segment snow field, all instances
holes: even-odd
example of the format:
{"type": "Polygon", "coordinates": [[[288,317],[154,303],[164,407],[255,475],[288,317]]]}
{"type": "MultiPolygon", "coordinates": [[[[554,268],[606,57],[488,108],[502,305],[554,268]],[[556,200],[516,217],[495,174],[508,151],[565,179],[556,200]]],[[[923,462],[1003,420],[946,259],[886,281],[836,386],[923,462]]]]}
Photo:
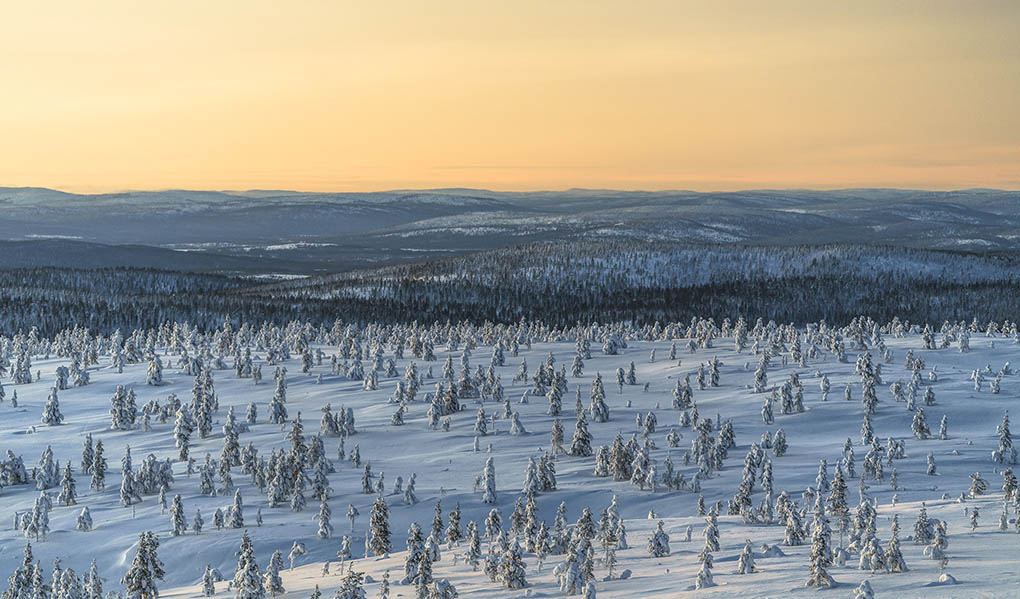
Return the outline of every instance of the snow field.
{"type": "MultiPolygon", "coordinates": [[[[328,594],[340,583],[337,575],[320,576],[323,561],[335,561],[341,535],[351,533],[356,568],[378,580],[387,569],[395,581],[402,577],[404,539],[412,521],[427,531],[437,499],[442,501],[444,516],[459,502],[463,521],[482,522],[491,507],[499,507],[506,523],[520,489],[528,459],[547,451],[552,422],[546,397],[530,397],[526,405],[518,402],[530,383],[512,383],[523,357],[531,374],[550,352],[569,373],[561,418],[567,447],[573,434],[575,387],[579,386],[585,408],[594,373],[602,372],[611,419],[607,424],[588,421],[594,448],[638,433],[635,416],[653,411],[659,420],[651,459],[660,466],[666,456],[690,480],[698,467],[682,463],[695,432],[677,425],[679,412],[670,407],[675,381],[690,373],[699,417],[732,421],[737,438],[723,469],[700,483],[706,504],[724,503],[719,519],[721,547],[715,554],[715,587],[688,593],[696,578],[704,519],[695,515],[697,493],[641,490],[628,482],[593,476],[594,457],[557,457],[558,490],[538,495],[539,516],[550,524],[558,504],[565,501],[571,524],[588,505],[597,517],[616,494],[631,548],[619,551],[615,579],[606,581],[601,563],[596,569],[598,597],[775,597],[816,592],[806,587],[809,545],[779,547],[786,557],[759,557],[761,545],[782,542],[783,525],[748,525],[724,511],[738,484],[744,455],[765,431],[785,430],[790,449],[783,457],[772,457],[776,494],[785,489],[796,502],[814,481],[820,459],[827,459],[829,479],[847,438],[853,439],[858,477],[847,480],[849,505],[853,510],[866,447],[860,445],[861,385],[853,366],[859,351],[848,347],[846,364],[824,351],[804,368],[773,358],[768,385],[781,385],[794,370],[801,375],[806,412],[783,416],[776,405],[775,424],[764,425],[759,412],[764,395],[751,390],[757,358],[747,349],[737,354],[730,339],[716,338],[713,347],[688,353],[685,340],[677,340],[680,365],[667,359],[671,342],[630,340],[618,356],[603,356],[595,342],[581,378],[569,376],[574,342],[536,343],[498,368],[506,396],[529,434],[511,436],[509,420],[497,420],[497,433],[480,438],[481,452],[472,451],[477,404],[472,399],[452,418],[449,432],[428,429],[421,397],[441,378],[443,360],[451,354],[458,372],[461,353],[436,349],[436,362],[397,360],[398,378],[379,377],[380,390],[365,391],[361,382],[330,374],[328,359],[302,375],[298,355],[287,361],[287,408],[292,419],[301,411],[307,437],[317,432],[322,405],[353,408],[358,432],[344,441],[347,454],[356,446],[375,474],[384,473],[394,550],[390,558],[362,557],[368,519],[375,496],[361,493],[361,469],[336,460],[338,437],[324,437],[326,453],[338,470],[330,476],[333,539],[316,539],[318,500],[309,496],[304,511],[268,507],[266,496],[244,474],[233,473],[244,500],[245,522],[263,570],[274,549],[287,554],[296,539],[309,550],[282,577],[289,597],[308,596],[316,583],[328,594]],[[396,406],[388,401],[410,361],[424,374],[431,365],[435,379],[426,381],[399,428],[389,423],[396,406]],[[488,456],[495,457],[498,504],[488,505],[471,489],[488,456]],[[671,556],[650,558],[644,546],[655,525],[648,512],[661,516],[671,537],[671,556]],[[698,390],[692,373],[715,355],[722,362],[720,387],[698,390]],[[751,539],[759,572],[747,575],[732,574],[745,539],[751,539]],[[416,472],[416,506],[391,493],[396,475],[406,480],[416,472]],[[614,371],[635,362],[638,384],[617,388],[614,371]],[[832,386],[828,401],[822,403],[815,370],[828,376],[832,386]],[[679,448],[669,449],[664,437],[674,425],[684,437],[679,448]],[[352,532],[345,514],[350,503],[361,512],[352,532]],[[845,384],[851,383],[853,402],[842,399],[845,384]],[[693,541],[682,542],[686,526],[693,525],[693,541]],[[264,523],[256,527],[255,514],[260,507],[264,523]]],[[[877,597],[1012,597],[1020,593],[1020,540],[1011,506],[1008,533],[997,530],[1002,501],[1000,469],[990,456],[997,443],[995,432],[1005,410],[1017,413],[1018,375],[1003,377],[1001,392],[975,391],[969,373],[989,365],[993,374],[1007,361],[1020,365],[1020,347],[1007,338],[972,335],[968,354],[956,349],[922,350],[919,334],[884,339],[894,358],[883,366],[874,430],[884,448],[887,436],[905,441],[906,457],[895,461],[900,491],[892,490],[887,466],[884,481],[869,481],[867,492],[878,504],[877,535],[884,548],[892,515],[899,514],[901,542],[909,573],[873,574],[857,569],[857,555],[829,572],[840,585],[827,594],[851,597],[859,581],[869,579],[877,597]],[[924,407],[933,438],[922,442],[911,436],[912,412],[893,400],[888,384],[910,378],[902,363],[907,349],[937,369],[936,404],[924,407]],[[909,537],[922,500],[931,516],[948,522],[950,571],[958,585],[931,586],[941,570],[909,537]],[[989,482],[989,495],[957,504],[976,470],[989,482]],[[972,533],[965,509],[980,507],[980,527],[972,533]],[[934,438],[941,416],[948,415],[949,440],[934,438]],[[939,475],[927,476],[925,456],[933,452],[939,475]]],[[[139,406],[174,393],[188,404],[194,377],[178,372],[173,356],[164,356],[164,385],[146,386],[146,363],[128,365],[120,375],[102,358],[90,385],[58,392],[65,424],[51,427],[39,423],[55,368],[69,360],[33,358],[42,380],[28,385],[4,385],[8,399],[0,407],[0,448],[22,455],[30,470],[48,444],[61,464],[71,459],[76,473],[78,506],[53,505],[48,538],[31,546],[47,572],[56,556],[81,576],[95,557],[107,590],[119,590],[140,532],[152,529],[160,538],[159,554],[168,573],[160,585],[164,597],[200,597],[200,578],[207,563],[231,578],[242,529],[213,529],[212,512],[231,504],[234,495],[209,497],[198,492],[198,475],[185,476],[185,463],[175,462],[176,481],[166,497],[181,494],[188,521],[200,507],[207,526],[200,535],[171,536],[169,519],[151,495],[129,509],[119,504],[120,459],[129,444],[136,467],[147,454],[176,459],[172,419],[163,425],[153,420],[151,432],[110,430],[109,402],[117,385],[134,386],[139,406]],[[79,467],[82,441],[87,433],[103,441],[110,468],[105,493],[94,492],[79,467]],[[78,512],[87,504],[96,527],[87,533],[74,530],[78,512]],[[16,389],[18,408],[9,400],[16,389]]],[[[242,447],[253,441],[261,456],[288,445],[284,428],[267,422],[273,367],[263,364],[263,384],[236,378],[232,369],[213,371],[220,408],[210,438],[192,437],[191,453],[200,464],[207,452],[217,461],[223,441],[220,425],[230,405],[241,420],[250,400],[259,406],[259,422],[239,437],[242,447]]],[[[443,560],[434,565],[435,578],[449,578],[463,597],[560,597],[552,570],[563,556],[549,556],[539,573],[534,555],[526,555],[528,589],[506,591],[453,556],[465,549],[443,547],[443,560]]],[[[0,576],[7,578],[20,562],[24,536],[13,528],[14,513],[30,510],[39,492],[25,485],[4,488],[0,496],[0,576]]],[[[473,349],[470,364],[488,366],[491,347],[473,349]]],[[[413,597],[413,587],[394,584],[391,597],[413,597]]],[[[501,403],[485,402],[486,414],[504,409],[501,403]]],[[[224,581],[216,586],[218,596],[230,596],[224,581]]],[[[759,485],[752,498],[756,507],[763,496],[759,485]]],[[[319,346],[328,356],[335,348],[319,346]]],[[[833,545],[839,535],[833,522],[833,545]]]]}

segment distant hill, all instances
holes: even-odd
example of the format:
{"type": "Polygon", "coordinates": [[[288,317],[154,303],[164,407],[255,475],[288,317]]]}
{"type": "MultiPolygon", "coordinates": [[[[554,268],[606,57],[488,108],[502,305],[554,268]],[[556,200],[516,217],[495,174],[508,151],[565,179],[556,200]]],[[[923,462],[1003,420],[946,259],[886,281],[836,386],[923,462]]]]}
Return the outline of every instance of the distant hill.
{"type": "Polygon", "coordinates": [[[284,273],[307,270],[310,265],[281,260],[263,260],[252,257],[235,256],[206,252],[186,252],[141,245],[110,245],[66,239],[41,239],[24,241],[0,241],[0,269],[48,267],[90,269],[112,267],[122,267],[201,272],[209,271],[248,272],[257,273],[269,271],[284,273]]]}
{"type": "MultiPolygon", "coordinates": [[[[175,264],[187,269],[320,273],[411,262],[535,242],[606,240],[791,246],[809,244],[842,243],[972,251],[984,253],[1020,250],[1020,192],[980,189],[944,192],[880,189],[824,191],[772,190],[708,193],[685,191],[646,192],[580,189],[550,192],[500,192],[466,189],[418,190],[365,193],[310,193],[266,190],[227,192],[177,190],[86,195],[36,188],[0,188],[0,238],[22,242],[61,239],[105,245],[85,252],[92,261],[112,260],[108,265],[133,265],[136,261],[175,264]],[[186,256],[128,248],[124,245],[188,251],[186,256]]],[[[66,258],[54,255],[51,245],[23,246],[19,264],[50,263],[66,258]]],[[[16,263],[1,257],[0,266],[16,263]]]]}

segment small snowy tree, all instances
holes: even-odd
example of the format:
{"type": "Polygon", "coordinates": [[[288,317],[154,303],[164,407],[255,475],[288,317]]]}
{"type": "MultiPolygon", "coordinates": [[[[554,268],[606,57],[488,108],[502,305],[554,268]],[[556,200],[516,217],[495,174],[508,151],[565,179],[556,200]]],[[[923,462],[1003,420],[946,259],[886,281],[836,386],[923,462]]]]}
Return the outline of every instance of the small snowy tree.
{"type": "Polygon", "coordinates": [[[507,549],[500,560],[497,570],[497,579],[506,589],[519,589],[527,586],[525,571],[521,547],[515,540],[507,549]]]}
{"type": "Polygon", "coordinates": [[[970,476],[971,480],[971,484],[968,492],[971,497],[977,497],[982,495],[988,490],[988,482],[982,478],[980,472],[976,472],[970,476]]]}
{"type": "Polygon", "coordinates": [[[147,372],[147,377],[146,381],[148,385],[158,386],[162,384],[163,380],[163,366],[160,357],[154,353],[150,355],[147,372]]]}
{"type": "Polygon", "coordinates": [[[875,599],[873,593],[872,588],[868,580],[863,580],[860,584],[855,590],[854,599],[875,599]]]}
{"type": "Polygon", "coordinates": [[[77,504],[76,491],[76,484],[74,479],[70,461],[66,462],[61,481],[61,490],[57,501],[64,506],[69,506],[77,504]]]}
{"type": "Polygon", "coordinates": [[[656,529],[653,534],[649,539],[647,547],[649,555],[658,558],[668,556],[670,552],[669,544],[670,540],[669,536],[664,530],[664,521],[658,521],[656,529]]]}
{"type": "Polygon", "coordinates": [[[389,509],[382,497],[378,497],[373,505],[370,517],[370,527],[369,536],[367,544],[373,555],[382,556],[390,552],[392,546],[391,541],[391,534],[389,524],[389,509]]]}
{"type": "Polygon", "coordinates": [[[737,574],[750,574],[755,572],[755,566],[752,551],[751,541],[747,539],[744,547],[739,557],[737,569],[737,574]]]}
{"type": "Polygon", "coordinates": [[[237,599],[263,599],[265,595],[265,588],[262,577],[257,564],[253,545],[246,530],[242,536],[240,548],[238,554],[238,561],[232,584],[237,599]]]}
{"type": "Polygon", "coordinates": [[[132,599],[158,599],[159,595],[155,580],[162,580],[165,574],[162,563],[157,556],[158,538],[151,532],[143,532],[139,537],[136,554],[131,566],[121,581],[125,586],[125,593],[132,599]]]}
{"type": "MultiPolygon", "coordinates": [[[[319,512],[316,518],[318,525],[317,537],[321,539],[328,539],[332,536],[333,528],[330,522],[331,516],[331,511],[327,501],[327,496],[325,492],[321,495],[319,512]]],[[[352,529],[353,527],[353,519],[352,521],[352,529]]]]}
{"type": "Polygon", "coordinates": [[[176,494],[173,499],[170,510],[170,518],[172,529],[171,535],[176,536],[184,535],[187,528],[187,524],[183,506],[182,499],[180,494],[176,494]]]}
{"type": "Polygon", "coordinates": [[[915,437],[920,440],[927,440],[930,436],[930,431],[927,425],[923,408],[918,407],[916,411],[912,423],[912,431],[915,437]]]}
{"type": "Polygon", "coordinates": [[[810,554],[810,574],[805,586],[814,587],[830,587],[835,584],[828,572],[828,568],[831,564],[831,552],[829,546],[828,527],[822,519],[815,524],[812,534],[812,542],[810,554]]]}
{"type": "Polygon", "coordinates": [[[57,393],[57,387],[52,387],[45,405],[41,420],[42,423],[50,426],[58,425],[63,423],[63,416],[60,411],[57,393]]]}
{"type": "Polygon", "coordinates": [[[712,554],[706,546],[699,556],[699,560],[701,564],[695,583],[695,590],[699,590],[716,586],[714,582],[712,574],[713,560],[712,554]]]}
{"type": "Polygon", "coordinates": [[[891,529],[891,536],[885,552],[885,561],[889,572],[899,573],[908,571],[900,546],[898,535],[899,533],[899,524],[898,515],[894,514],[891,529]]]}
{"type": "Polygon", "coordinates": [[[93,523],[92,518],[87,506],[84,506],[77,519],[76,530],[84,532],[92,531],[93,523]]]}
{"type": "Polygon", "coordinates": [[[280,571],[283,567],[283,557],[280,550],[276,550],[272,555],[264,577],[264,587],[271,597],[277,596],[285,592],[280,574],[280,571]]]}
{"type": "Polygon", "coordinates": [[[207,564],[202,579],[203,596],[211,597],[216,594],[215,587],[216,577],[211,565],[207,564]]]}
{"type": "Polygon", "coordinates": [[[488,504],[492,504],[496,503],[496,488],[494,462],[490,455],[486,461],[482,476],[483,493],[482,502],[488,504]]]}
{"type": "Polygon", "coordinates": [[[586,457],[592,455],[592,446],[591,448],[592,437],[588,430],[586,420],[583,412],[579,412],[571,445],[568,452],[571,456],[586,457]]]}

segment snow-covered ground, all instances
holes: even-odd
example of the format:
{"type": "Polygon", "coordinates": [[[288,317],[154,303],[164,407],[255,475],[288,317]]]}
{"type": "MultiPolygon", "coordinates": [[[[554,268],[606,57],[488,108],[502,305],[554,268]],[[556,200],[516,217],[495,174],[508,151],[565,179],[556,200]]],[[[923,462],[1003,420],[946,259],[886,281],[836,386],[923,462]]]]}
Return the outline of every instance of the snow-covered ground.
{"type": "MultiPolygon", "coordinates": [[[[598,549],[595,586],[599,597],[757,597],[806,596],[810,545],[783,546],[784,523],[748,524],[725,510],[740,481],[744,455],[765,431],[785,430],[790,451],[772,459],[775,494],[785,490],[798,503],[805,488],[814,485],[820,459],[827,459],[829,480],[850,437],[856,456],[856,477],[847,479],[849,507],[856,508],[866,446],[861,446],[861,379],[853,370],[858,351],[848,347],[846,364],[824,351],[803,368],[774,357],[768,372],[769,386],[782,385],[793,371],[801,374],[806,412],[784,415],[775,406],[775,424],[764,425],[760,412],[765,395],[751,389],[757,358],[747,349],[737,354],[732,339],[716,338],[713,347],[687,351],[685,339],[677,340],[678,360],[669,360],[670,341],[630,341],[618,356],[602,355],[596,343],[579,379],[569,375],[574,342],[535,343],[496,369],[527,434],[511,436],[509,420],[500,419],[474,452],[475,399],[451,419],[450,431],[429,429],[422,397],[441,377],[448,351],[437,345],[435,362],[415,361],[420,373],[433,370],[399,428],[390,424],[396,405],[389,402],[400,379],[379,376],[380,389],[365,392],[362,382],[331,374],[328,357],[336,348],[320,346],[328,358],[302,375],[299,355],[287,361],[287,406],[291,419],[301,412],[307,436],[317,433],[322,406],[353,408],[358,432],[344,441],[347,456],[355,446],[377,476],[383,472],[394,547],[390,557],[364,557],[364,539],[375,494],[362,494],[361,469],[337,459],[338,437],[324,437],[325,448],[337,471],[330,475],[333,539],[317,539],[318,500],[309,496],[304,511],[268,507],[267,496],[236,468],[232,479],[244,498],[244,519],[263,572],[274,549],[286,555],[297,540],[309,550],[282,578],[289,597],[308,597],[316,584],[330,596],[340,582],[336,554],[342,534],[352,534],[353,568],[379,581],[387,569],[394,583],[403,577],[404,545],[409,524],[417,521],[428,534],[437,500],[442,502],[443,518],[459,503],[463,521],[483,522],[491,507],[500,508],[506,524],[520,492],[528,461],[548,450],[552,420],[545,397],[521,398],[531,382],[512,383],[523,357],[531,373],[552,352],[557,369],[566,365],[569,386],[561,416],[568,448],[574,429],[574,390],[579,387],[585,408],[596,371],[603,375],[611,420],[588,423],[595,447],[640,434],[635,418],[653,411],[659,420],[650,457],[661,475],[666,456],[689,481],[698,469],[682,460],[696,432],[678,425],[679,411],[671,408],[675,383],[689,373],[699,417],[732,421],[737,441],[722,469],[700,482],[706,505],[723,502],[719,521],[720,549],[714,552],[715,587],[694,591],[705,519],[696,515],[697,492],[640,489],[631,483],[593,475],[594,457],[556,457],[557,490],[538,494],[539,517],[551,525],[558,505],[565,501],[570,524],[590,505],[596,519],[616,495],[630,547],[619,551],[613,579],[607,580],[598,549]],[[494,457],[498,502],[489,506],[472,487],[489,456],[494,457]],[[671,540],[669,557],[651,557],[645,546],[660,517],[671,540]],[[720,359],[720,386],[699,390],[694,375],[699,363],[720,359]],[[392,489],[396,477],[415,474],[418,504],[408,505],[392,489]],[[748,538],[752,542],[758,573],[736,575],[737,559],[748,538]],[[636,365],[637,385],[616,386],[616,369],[636,365]],[[817,373],[828,375],[832,388],[827,401],[822,402],[817,373]],[[670,449],[665,437],[674,427],[683,437],[679,447],[670,449]],[[352,531],[346,516],[349,503],[360,511],[352,531]],[[762,545],[777,546],[783,556],[763,556],[762,545]],[[322,575],[322,562],[333,561],[332,574],[322,575]],[[844,401],[844,386],[852,383],[852,401],[844,401]],[[693,526],[693,541],[684,542],[686,526],[693,526]],[[265,522],[255,525],[258,508],[265,522]]],[[[1020,365],[1020,347],[1010,338],[972,335],[969,354],[953,348],[923,351],[920,335],[885,335],[893,360],[883,364],[873,427],[884,448],[887,436],[904,441],[907,455],[885,467],[885,481],[868,480],[866,492],[877,504],[876,535],[885,548],[892,516],[898,514],[907,573],[874,573],[858,569],[858,555],[828,570],[838,585],[825,596],[852,597],[859,582],[869,579],[877,597],[1015,597],[1020,595],[1020,537],[1011,503],[1006,532],[997,529],[1003,504],[1001,465],[991,459],[1003,413],[1017,405],[1020,381],[1015,373],[1002,377],[1000,394],[990,393],[988,383],[1006,362],[1020,365]],[[956,585],[934,585],[942,569],[910,539],[922,501],[930,517],[947,521],[949,562],[945,570],[958,580],[956,585]],[[911,435],[912,412],[892,397],[888,384],[911,379],[903,360],[909,348],[926,363],[917,405],[923,406],[933,438],[919,441],[911,435]],[[978,470],[989,483],[988,495],[957,502],[978,470]],[[970,374],[989,367],[982,390],[976,392],[970,374]],[[936,439],[941,416],[948,416],[948,440],[936,439]],[[939,474],[926,475],[926,453],[933,453],[939,474]],[[924,385],[934,389],[935,405],[923,405],[924,385]],[[980,508],[979,527],[971,531],[969,509],[980,508]],[[894,466],[900,488],[894,492],[889,480],[894,466]],[[937,366],[938,380],[930,383],[927,372],[937,366]]],[[[136,469],[146,455],[177,459],[172,422],[152,422],[152,432],[110,430],[110,401],[117,385],[134,386],[139,406],[174,393],[188,405],[195,377],[179,372],[174,356],[164,356],[164,385],[146,386],[146,363],[128,365],[120,375],[103,358],[87,386],[58,392],[65,424],[45,427],[39,420],[57,368],[69,360],[33,358],[42,380],[22,386],[3,380],[7,398],[0,406],[0,449],[22,455],[30,470],[48,445],[62,465],[72,460],[79,505],[66,507],[54,501],[48,536],[31,547],[47,573],[55,557],[82,576],[94,558],[108,590],[119,591],[141,531],[155,531],[167,575],[159,584],[162,597],[201,597],[201,576],[208,563],[226,579],[216,585],[217,597],[233,596],[226,583],[233,575],[242,529],[212,527],[213,511],[231,505],[234,496],[202,496],[197,475],[187,477],[184,462],[174,461],[175,481],[166,499],[180,493],[189,523],[198,507],[207,523],[202,533],[171,537],[169,517],[151,494],[131,508],[119,505],[120,459],[129,444],[136,469]],[[104,493],[94,491],[79,467],[82,443],[87,433],[104,443],[110,468],[104,493]],[[95,524],[91,533],[74,530],[81,507],[88,506],[95,524]]],[[[232,369],[213,371],[220,408],[210,438],[192,437],[191,454],[201,463],[207,452],[218,462],[224,438],[219,429],[230,406],[242,421],[249,401],[258,404],[259,422],[239,436],[242,448],[251,441],[262,456],[291,445],[284,436],[290,427],[267,423],[268,405],[274,393],[272,366],[263,364],[263,383],[236,378],[232,369]]],[[[534,554],[525,554],[528,587],[509,591],[463,562],[464,546],[444,547],[433,576],[450,580],[462,597],[561,597],[553,570],[564,556],[548,555],[540,571],[534,554]]],[[[0,495],[0,578],[6,579],[20,563],[25,536],[13,527],[15,513],[31,510],[39,491],[28,485],[5,487],[0,495]]],[[[473,349],[470,367],[488,366],[491,346],[473,349]]],[[[414,597],[413,586],[394,584],[391,597],[414,597]]],[[[487,401],[485,413],[502,412],[503,405],[487,401]]],[[[752,498],[756,508],[764,496],[758,484],[752,498]]],[[[411,352],[395,365],[402,376],[411,352]]],[[[365,591],[375,597],[377,582],[368,582],[365,591]]],[[[458,372],[462,352],[452,352],[458,372]]],[[[840,541],[833,521],[833,545],[840,541]]]]}

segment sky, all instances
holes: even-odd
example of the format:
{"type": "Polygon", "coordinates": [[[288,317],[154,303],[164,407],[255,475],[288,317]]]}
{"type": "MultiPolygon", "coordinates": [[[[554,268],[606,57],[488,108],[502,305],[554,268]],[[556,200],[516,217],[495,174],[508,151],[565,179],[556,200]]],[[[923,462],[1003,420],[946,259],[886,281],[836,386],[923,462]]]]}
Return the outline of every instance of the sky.
{"type": "Polygon", "coordinates": [[[341,191],[474,186],[502,190],[586,188],[726,190],[756,188],[904,187],[930,189],[1020,188],[1020,4],[1013,1],[689,1],[459,0],[352,2],[344,0],[76,1],[23,2],[0,0],[0,186],[43,186],[81,192],[176,188],[341,191]]]}

